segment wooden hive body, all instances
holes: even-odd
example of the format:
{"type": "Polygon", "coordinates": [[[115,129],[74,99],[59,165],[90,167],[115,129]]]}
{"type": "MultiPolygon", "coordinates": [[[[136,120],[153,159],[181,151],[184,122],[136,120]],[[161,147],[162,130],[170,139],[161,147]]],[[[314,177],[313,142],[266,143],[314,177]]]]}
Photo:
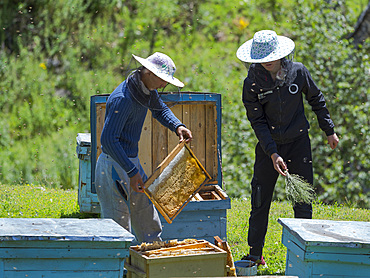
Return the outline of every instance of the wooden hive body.
{"type": "Polygon", "coordinates": [[[360,277],[369,277],[370,271],[370,222],[318,220],[314,219],[279,219],[278,222],[283,226],[282,243],[287,247],[286,268],[286,275],[295,275],[301,277],[360,277]]]}
{"type": "Polygon", "coordinates": [[[81,219],[21,218],[2,218],[0,222],[0,277],[8,278],[13,277],[49,277],[53,278],[66,277],[84,278],[93,277],[122,278],[124,274],[124,260],[129,254],[129,248],[134,236],[110,219],[81,219]]]}
{"type": "MultiPolygon", "coordinates": [[[[222,190],[221,141],[221,95],[212,93],[199,93],[187,92],[179,94],[165,93],[160,94],[162,99],[179,119],[192,131],[193,139],[189,146],[211,177],[207,184],[211,186],[216,186],[224,197],[220,198],[201,200],[192,199],[171,224],[166,223],[165,219],[161,216],[163,228],[162,238],[166,240],[176,238],[182,239],[190,237],[203,238],[212,242],[215,235],[226,239],[226,210],[230,208],[230,199],[222,190]]],[[[90,113],[91,133],[91,153],[90,162],[88,166],[80,160],[79,197],[80,210],[84,212],[99,212],[100,210],[94,184],[95,168],[97,159],[101,152],[100,145],[100,136],[104,123],[106,101],[109,95],[97,95],[91,97],[90,113]],[[90,172],[88,174],[82,173],[86,171],[90,172]]],[[[144,123],[139,146],[139,159],[148,177],[154,172],[156,168],[167,156],[179,142],[177,135],[164,127],[152,117],[151,112],[149,111],[144,123]]],[[[78,146],[77,151],[84,151],[78,146]]],[[[80,133],[78,137],[85,136],[80,133]]]]}
{"type": "MultiPolygon", "coordinates": [[[[151,258],[139,252],[133,247],[130,248],[130,256],[126,261],[125,266],[128,271],[127,274],[127,278],[141,278],[146,277],[154,278],[177,277],[222,277],[227,276],[227,269],[226,265],[227,253],[223,250],[206,241],[199,241],[201,245],[215,250],[218,252],[203,254],[189,254],[177,256],[168,256],[151,258]]],[[[186,244],[185,246],[177,248],[187,248],[186,244]]]]}

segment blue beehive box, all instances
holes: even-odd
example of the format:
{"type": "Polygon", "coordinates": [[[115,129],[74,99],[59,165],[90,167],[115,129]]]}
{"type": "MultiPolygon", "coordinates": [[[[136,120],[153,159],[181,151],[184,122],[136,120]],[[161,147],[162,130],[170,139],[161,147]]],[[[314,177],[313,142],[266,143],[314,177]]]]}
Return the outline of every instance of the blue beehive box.
{"type": "Polygon", "coordinates": [[[79,133],[77,137],[77,144],[76,151],[78,155],[79,161],[79,181],[78,202],[81,212],[92,213],[100,213],[100,207],[98,199],[95,190],[91,185],[91,133],[79,133]]]}
{"type": "Polygon", "coordinates": [[[125,272],[124,265],[125,258],[129,256],[129,248],[134,236],[112,220],[108,219],[75,219],[27,218],[1,218],[0,223],[0,277],[4,278],[21,277],[27,277],[31,278],[40,277],[86,278],[91,277],[122,278],[125,272]]]}
{"type": "MultiPolygon", "coordinates": [[[[178,118],[192,131],[193,137],[190,147],[212,178],[202,191],[193,198],[172,223],[168,224],[161,215],[163,229],[162,240],[193,238],[204,239],[213,242],[213,236],[218,236],[226,241],[226,222],[227,210],[231,207],[229,198],[222,189],[221,142],[221,94],[205,93],[183,92],[185,93],[161,93],[160,96],[178,118]]],[[[96,161],[101,152],[100,145],[100,136],[104,123],[106,101],[110,95],[96,95],[91,97],[90,108],[90,122],[91,134],[79,133],[77,137],[77,153],[80,159],[79,182],[79,204],[81,212],[94,213],[100,213],[100,208],[94,184],[95,170],[96,161]]],[[[152,117],[149,111],[145,120],[139,145],[139,158],[146,173],[149,177],[156,168],[166,157],[178,143],[177,135],[164,127],[152,117]]]]}
{"type": "Polygon", "coordinates": [[[282,243],[287,247],[286,268],[286,275],[295,275],[303,278],[318,277],[370,277],[370,222],[317,220],[307,219],[279,219],[278,222],[283,226],[282,243]]]}

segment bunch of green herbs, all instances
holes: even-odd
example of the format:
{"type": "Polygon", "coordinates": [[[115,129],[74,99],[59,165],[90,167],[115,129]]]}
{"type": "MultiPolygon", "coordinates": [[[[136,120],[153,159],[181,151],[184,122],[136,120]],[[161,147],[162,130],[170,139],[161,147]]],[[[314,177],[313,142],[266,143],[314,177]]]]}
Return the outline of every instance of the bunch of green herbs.
{"type": "Polygon", "coordinates": [[[287,197],[288,200],[292,202],[293,205],[297,203],[305,203],[309,204],[312,203],[315,198],[315,192],[313,186],[302,177],[296,174],[291,174],[287,171],[285,171],[286,176],[285,177],[285,189],[287,197]]]}

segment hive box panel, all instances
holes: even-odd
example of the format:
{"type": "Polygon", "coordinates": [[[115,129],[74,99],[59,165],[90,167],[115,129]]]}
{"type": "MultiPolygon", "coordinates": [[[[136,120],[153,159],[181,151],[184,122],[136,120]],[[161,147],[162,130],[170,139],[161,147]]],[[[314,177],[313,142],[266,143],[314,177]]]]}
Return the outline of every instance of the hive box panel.
{"type": "Polygon", "coordinates": [[[68,219],[34,218],[2,218],[0,222],[0,277],[8,278],[13,277],[105,277],[121,278],[124,274],[124,260],[129,254],[129,248],[134,236],[110,219],[68,219]]]}
{"type": "Polygon", "coordinates": [[[78,156],[79,160],[79,166],[78,189],[78,202],[81,212],[90,213],[100,213],[100,207],[98,199],[95,191],[95,187],[92,191],[91,182],[91,133],[78,133],[77,138],[76,137],[77,143],[76,152],[78,156]]]}
{"type": "Polygon", "coordinates": [[[135,246],[130,248],[130,255],[125,264],[128,271],[127,274],[127,278],[149,277],[152,278],[179,277],[222,277],[227,276],[227,269],[226,264],[227,256],[227,252],[206,241],[199,241],[206,247],[216,250],[216,253],[196,254],[173,256],[158,257],[152,258],[142,254],[142,253],[135,250],[135,246]]]}
{"type": "MultiPolygon", "coordinates": [[[[205,93],[182,93],[178,94],[166,93],[160,94],[162,99],[170,108],[177,118],[178,118],[192,131],[193,139],[190,144],[190,147],[212,178],[211,182],[221,185],[222,180],[221,173],[221,97],[219,94],[205,93]]],[[[157,167],[167,156],[179,142],[178,136],[173,132],[161,125],[157,120],[153,118],[149,110],[146,119],[145,119],[139,144],[139,159],[148,177],[154,172],[157,167]]],[[[104,125],[106,102],[110,95],[99,95],[91,97],[90,115],[91,133],[91,148],[92,162],[91,168],[92,174],[92,184],[94,183],[95,167],[97,159],[101,153],[100,135],[104,125]]],[[[96,192],[93,187],[92,192],[96,192]]]]}
{"type": "Polygon", "coordinates": [[[340,221],[301,219],[279,219],[278,221],[283,227],[282,242],[287,247],[286,268],[286,275],[296,275],[300,277],[369,277],[370,269],[370,222],[340,221]]]}

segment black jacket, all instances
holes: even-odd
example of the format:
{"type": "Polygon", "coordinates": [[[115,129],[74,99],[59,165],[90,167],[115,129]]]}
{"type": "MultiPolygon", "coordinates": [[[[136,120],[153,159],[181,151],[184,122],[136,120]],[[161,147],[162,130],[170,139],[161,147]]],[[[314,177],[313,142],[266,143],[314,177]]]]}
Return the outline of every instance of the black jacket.
{"type": "Polygon", "coordinates": [[[270,156],[277,151],[277,144],[289,143],[301,136],[308,133],[309,125],[304,113],[303,94],[317,116],[320,128],[325,132],[327,136],[334,134],[334,124],[330,117],[323,95],[310,76],[309,72],[303,64],[289,61],[284,59],[284,66],[287,70],[287,74],[284,81],[277,80],[274,82],[268,71],[263,68],[261,64],[252,64],[249,69],[247,78],[244,80],[243,93],[242,99],[247,112],[247,116],[265,153],[270,156]]]}

